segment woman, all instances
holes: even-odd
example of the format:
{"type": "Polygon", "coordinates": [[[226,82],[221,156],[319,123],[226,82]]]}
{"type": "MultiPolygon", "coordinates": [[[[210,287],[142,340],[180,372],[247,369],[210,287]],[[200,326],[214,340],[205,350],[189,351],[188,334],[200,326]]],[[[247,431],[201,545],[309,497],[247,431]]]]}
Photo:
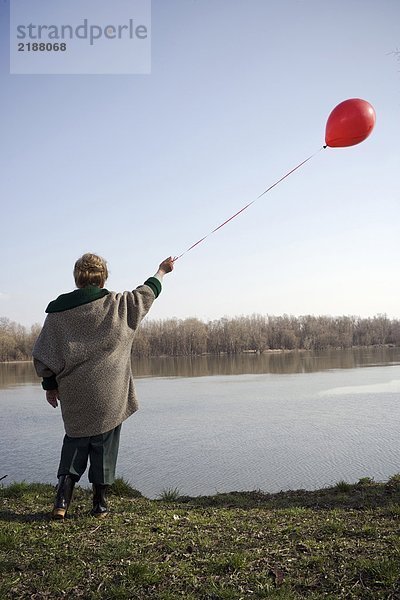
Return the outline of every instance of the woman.
{"type": "Polygon", "coordinates": [[[92,515],[101,517],[107,515],[106,489],[114,482],[121,423],[138,409],[131,366],[131,352],[135,334],[140,323],[161,291],[161,282],[164,275],[172,271],[174,260],[170,257],[161,263],[156,274],[131,292],[115,293],[104,288],[108,273],[106,260],[94,254],[85,254],[75,263],[74,276],[77,290],[60,296],[49,304],[46,310],[47,316],[33,350],[34,365],[38,376],[43,378],[42,386],[46,392],[47,401],[56,409],[59,399],[66,433],[63,443],[58,474],[58,487],[52,515],[54,519],[64,519],[71,500],[74,486],[83,474],[90,458],[89,480],[93,485],[93,504],[92,515]]]}

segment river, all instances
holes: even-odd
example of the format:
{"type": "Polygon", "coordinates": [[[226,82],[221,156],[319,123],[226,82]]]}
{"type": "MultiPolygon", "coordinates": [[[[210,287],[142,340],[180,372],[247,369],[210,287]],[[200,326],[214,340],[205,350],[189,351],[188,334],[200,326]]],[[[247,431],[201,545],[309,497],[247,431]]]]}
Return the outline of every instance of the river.
{"type": "MultiPolygon", "coordinates": [[[[146,496],[154,498],[169,488],[178,488],[181,494],[198,495],[228,491],[260,489],[267,492],[291,489],[312,489],[332,485],[341,480],[352,482],[366,476],[381,481],[400,471],[400,348],[369,348],[342,351],[277,353],[232,357],[164,358],[137,361],[134,366],[140,410],[123,424],[117,472],[146,496]]],[[[48,405],[31,363],[0,364],[0,477],[8,475],[4,482],[23,481],[55,482],[63,431],[60,411],[48,405]]],[[[80,482],[87,485],[86,475],[80,482]]]]}

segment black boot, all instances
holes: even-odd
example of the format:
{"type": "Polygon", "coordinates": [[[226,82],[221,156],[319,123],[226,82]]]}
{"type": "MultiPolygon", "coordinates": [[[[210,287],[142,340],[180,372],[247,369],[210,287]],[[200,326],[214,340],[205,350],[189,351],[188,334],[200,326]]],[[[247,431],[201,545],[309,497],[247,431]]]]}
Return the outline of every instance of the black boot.
{"type": "Polygon", "coordinates": [[[93,484],[93,508],[91,512],[91,516],[101,517],[105,517],[108,513],[108,507],[106,497],[106,492],[109,486],[101,484],[93,484]]]}
{"type": "Polygon", "coordinates": [[[52,518],[58,520],[63,520],[66,514],[71,501],[74,487],[76,481],[69,475],[63,475],[58,478],[59,483],[58,484],[56,496],[54,505],[52,513],[52,518]]]}

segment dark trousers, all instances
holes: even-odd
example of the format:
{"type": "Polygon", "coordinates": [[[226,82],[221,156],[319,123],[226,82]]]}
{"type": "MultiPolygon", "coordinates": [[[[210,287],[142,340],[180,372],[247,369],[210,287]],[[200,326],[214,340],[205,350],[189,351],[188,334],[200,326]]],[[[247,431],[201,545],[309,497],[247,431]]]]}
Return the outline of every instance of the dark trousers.
{"type": "Polygon", "coordinates": [[[89,437],[82,437],[76,438],[65,435],[61,453],[61,458],[57,476],[70,475],[75,481],[79,481],[86,469],[89,458],[90,460],[90,466],[88,476],[90,482],[95,484],[112,485],[115,479],[115,472],[119,446],[121,424],[112,430],[105,433],[89,437]]]}

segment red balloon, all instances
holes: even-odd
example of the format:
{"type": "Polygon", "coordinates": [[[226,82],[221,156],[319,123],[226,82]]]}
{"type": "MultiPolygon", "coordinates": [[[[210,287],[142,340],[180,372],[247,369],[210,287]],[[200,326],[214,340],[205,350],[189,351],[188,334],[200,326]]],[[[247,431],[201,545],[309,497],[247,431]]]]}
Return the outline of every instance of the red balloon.
{"type": "Polygon", "coordinates": [[[365,140],[370,134],[374,127],[376,119],[375,110],[367,101],[356,98],[343,101],[334,108],[330,114],[326,124],[325,141],[327,146],[334,147],[343,147],[355,145],[365,140]]]}

